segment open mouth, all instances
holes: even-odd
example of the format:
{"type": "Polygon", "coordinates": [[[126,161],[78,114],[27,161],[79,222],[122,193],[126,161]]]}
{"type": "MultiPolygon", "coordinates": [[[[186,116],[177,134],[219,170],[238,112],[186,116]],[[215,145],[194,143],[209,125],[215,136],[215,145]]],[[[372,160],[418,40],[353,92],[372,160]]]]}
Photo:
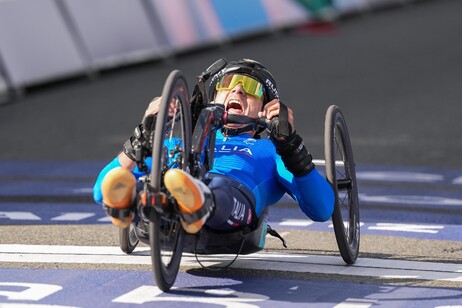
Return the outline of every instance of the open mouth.
{"type": "Polygon", "coordinates": [[[226,111],[230,113],[241,114],[243,113],[243,107],[241,103],[237,100],[230,100],[227,105],[226,107],[226,111]]]}

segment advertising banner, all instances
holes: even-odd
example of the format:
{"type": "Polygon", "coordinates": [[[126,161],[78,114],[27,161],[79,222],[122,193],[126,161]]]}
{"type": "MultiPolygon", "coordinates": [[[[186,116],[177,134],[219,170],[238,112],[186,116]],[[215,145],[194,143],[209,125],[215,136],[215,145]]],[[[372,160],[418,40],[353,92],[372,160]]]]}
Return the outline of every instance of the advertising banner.
{"type": "Polygon", "coordinates": [[[88,65],[81,56],[77,47],[62,17],[53,0],[37,0],[31,1],[18,0],[14,1],[0,1],[0,51],[5,69],[8,73],[13,87],[19,87],[64,77],[74,74],[78,74],[86,71],[88,65]]]}

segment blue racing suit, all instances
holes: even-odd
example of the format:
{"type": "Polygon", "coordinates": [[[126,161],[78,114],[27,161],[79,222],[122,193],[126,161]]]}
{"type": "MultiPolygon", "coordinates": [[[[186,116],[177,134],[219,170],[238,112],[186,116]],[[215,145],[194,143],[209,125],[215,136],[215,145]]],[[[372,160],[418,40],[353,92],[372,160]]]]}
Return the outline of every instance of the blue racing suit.
{"type": "MultiPolygon", "coordinates": [[[[334,195],[330,185],[315,168],[307,175],[300,177],[295,177],[286,169],[271,140],[267,139],[254,139],[248,134],[225,137],[219,130],[216,137],[214,161],[213,168],[209,171],[210,179],[207,183],[211,189],[214,196],[215,210],[207,223],[211,227],[225,230],[233,227],[242,226],[250,223],[254,214],[259,217],[265,208],[277,202],[287,193],[297,202],[304,213],[313,221],[326,221],[332,216],[334,205],[334,195]]],[[[97,203],[102,203],[101,183],[106,173],[120,164],[116,158],[102,170],[94,186],[94,198],[97,203]]],[[[136,167],[133,173],[137,178],[143,175],[136,167]]],[[[150,166],[150,161],[146,161],[147,165],[150,166]]]]}

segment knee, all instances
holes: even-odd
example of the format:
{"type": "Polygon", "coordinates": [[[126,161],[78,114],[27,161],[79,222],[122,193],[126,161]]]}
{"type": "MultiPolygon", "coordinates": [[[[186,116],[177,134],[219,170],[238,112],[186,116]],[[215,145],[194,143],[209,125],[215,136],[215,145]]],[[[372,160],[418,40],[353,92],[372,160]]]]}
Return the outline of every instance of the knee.
{"type": "Polygon", "coordinates": [[[228,186],[227,184],[228,184],[225,178],[221,177],[214,177],[208,185],[208,187],[212,190],[220,189],[220,188],[228,186]]]}

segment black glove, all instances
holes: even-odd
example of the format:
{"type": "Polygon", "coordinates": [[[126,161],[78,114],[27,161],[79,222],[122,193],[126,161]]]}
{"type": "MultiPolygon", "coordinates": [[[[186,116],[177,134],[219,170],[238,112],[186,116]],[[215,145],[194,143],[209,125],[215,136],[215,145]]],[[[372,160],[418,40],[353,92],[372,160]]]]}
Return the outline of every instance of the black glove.
{"type": "Polygon", "coordinates": [[[272,141],[276,148],[276,152],[280,155],[283,161],[285,166],[294,176],[299,177],[309,174],[316,166],[312,163],[312,156],[307,150],[303,142],[303,139],[294,131],[286,138],[278,137],[277,134],[270,137],[272,141]]]}
{"type": "MultiPolygon", "coordinates": [[[[152,141],[152,134],[154,131],[156,120],[156,115],[149,115],[144,119],[143,123],[139,124],[134,130],[133,135],[124,143],[123,148],[123,152],[133,161],[137,161],[143,158],[141,157],[137,158],[136,149],[142,148],[146,148],[150,151],[152,147],[151,143],[152,141]]],[[[151,153],[146,153],[147,155],[151,155],[151,153]]]]}

